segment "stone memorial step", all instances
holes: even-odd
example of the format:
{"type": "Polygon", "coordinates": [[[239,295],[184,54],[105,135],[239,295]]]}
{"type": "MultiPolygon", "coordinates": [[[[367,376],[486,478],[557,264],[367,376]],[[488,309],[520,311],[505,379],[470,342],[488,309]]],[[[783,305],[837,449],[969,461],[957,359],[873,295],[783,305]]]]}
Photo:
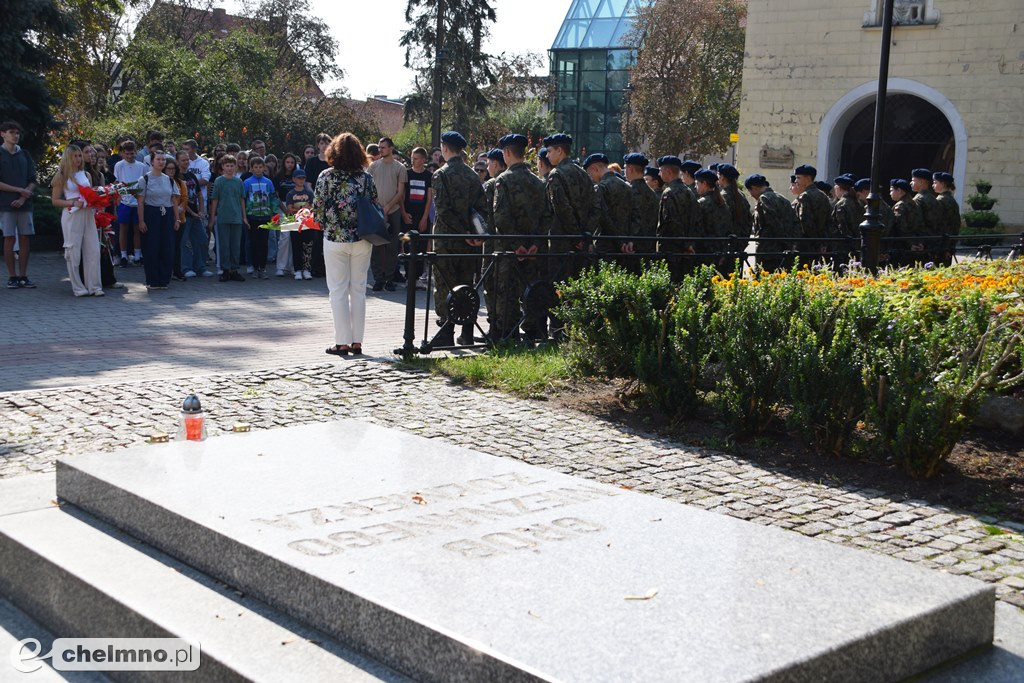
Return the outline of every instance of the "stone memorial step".
{"type": "MultiPolygon", "coordinates": [[[[201,668],[187,677],[197,681],[243,680],[304,683],[311,681],[401,682],[408,679],[331,641],[323,635],[275,612],[251,598],[245,597],[186,566],[71,507],[58,508],[50,502],[56,497],[52,475],[0,482],[0,582],[0,594],[57,637],[82,637],[183,638],[201,643],[201,668]]],[[[46,642],[39,632],[17,619],[18,614],[0,604],[0,633],[5,630],[4,617],[21,636],[0,638],[0,645],[31,637],[46,642]]],[[[134,672],[118,680],[166,680],[167,673],[145,674],[134,672]]],[[[9,673],[8,648],[0,650],[0,682],[9,673]]],[[[84,681],[103,680],[102,675],[75,674],[71,678],[84,681]]],[[[39,673],[58,675],[44,667],[39,673]]]]}
{"type": "Polygon", "coordinates": [[[61,498],[415,679],[431,681],[832,681],[901,680],[993,642],[994,588],[982,583],[546,470],[356,421],[342,421],[76,457],[58,462],[57,491],[61,498]]]}

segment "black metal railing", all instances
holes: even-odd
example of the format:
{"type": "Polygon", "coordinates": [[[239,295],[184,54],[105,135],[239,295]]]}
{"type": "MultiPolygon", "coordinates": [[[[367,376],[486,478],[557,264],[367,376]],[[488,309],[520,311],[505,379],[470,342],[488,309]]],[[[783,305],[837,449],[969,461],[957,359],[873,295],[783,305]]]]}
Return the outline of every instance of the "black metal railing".
{"type": "MultiPolygon", "coordinates": [[[[712,264],[729,273],[738,261],[741,267],[791,268],[795,263],[825,264],[839,271],[859,264],[861,248],[860,237],[800,238],[709,237],[678,237],[674,238],[579,235],[503,235],[423,234],[411,230],[402,236],[407,251],[399,259],[406,264],[407,288],[403,346],[394,352],[404,357],[436,351],[487,347],[517,335],[527,319],[548,319],[550,309],[557,301],[556,283],[606,259],[623,264],[635,262],[638,269],[643,260],[667,260],[677,273],[691,270],[703,264],[712,264]],[[503,330],[499,338],[491,325],[486,330],[480,323],[481,293],[501,261],[528,261],[546,266],[527,282],[521,269],[516,269],[520,320],[514,330],[503,330]],[[442,269],[432,267],[442,262],[468,260],[477,263],[472,283],[444,282],[449,293],[443,305],[449,324],[474,331],[471,340],[464,335],[452,343],[452,329],[439,328],[432,335],[430,325],[434,279],[446,277],[442,269]],[[416,346],[417,304],[415,277],[425,271],[427,278],[422,337],[416,346]],[[473,252],[449,253],[428,250],[432,242],[465,245],[467,239],[477,240],[483,245],[473,252]],[[554,248],[529,255],[499,248],[508,242],[550,243],[554,248]],[[633,253],[609,250],[609,245],[633,243],[633,253]],[[687,248],[683,251],[670,251],[673,245],[687,248]],[[499,249],[487,248],[497,242],[499,249]]],[[[896,266],[933,263],[942,267],[958,260],[957,250],[961,243],[970,244],[976,258],[992,258],[992,247],[1007,236],[943,236],[881,238],[882,265],[896,266]]],[[[1023,232],[1007,258],[1024,257],[1024,236],[1023,232]]],[[[529,341],[536,342],[548,339],[546,323],[540,339],[535,334],[529,341]]]]}

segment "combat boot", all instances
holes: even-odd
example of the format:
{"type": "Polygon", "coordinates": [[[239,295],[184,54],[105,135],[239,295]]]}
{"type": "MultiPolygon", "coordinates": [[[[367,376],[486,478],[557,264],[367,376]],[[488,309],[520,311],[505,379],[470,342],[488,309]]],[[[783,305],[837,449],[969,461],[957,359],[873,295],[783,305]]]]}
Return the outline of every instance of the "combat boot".
{"type": "Polygon", "coordinates": [[[467,346],[475,344],[474,337],[474,326],[472,323],[468,323],[462,326],[462,333],[456,340],[459,345],[467,346]]]}

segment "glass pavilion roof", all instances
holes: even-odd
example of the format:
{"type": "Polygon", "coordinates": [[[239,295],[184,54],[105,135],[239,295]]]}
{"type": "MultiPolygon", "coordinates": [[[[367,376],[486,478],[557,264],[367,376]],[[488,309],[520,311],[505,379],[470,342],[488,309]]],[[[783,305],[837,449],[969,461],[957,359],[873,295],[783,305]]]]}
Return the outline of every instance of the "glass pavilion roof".
{"type": "Polygon", "coordinates": [[[573,0],[551,49],[555,50],[570,49],[594,49],[622,47],[623,38],[632,26],[637,4],[644,0],[573,0]]]}

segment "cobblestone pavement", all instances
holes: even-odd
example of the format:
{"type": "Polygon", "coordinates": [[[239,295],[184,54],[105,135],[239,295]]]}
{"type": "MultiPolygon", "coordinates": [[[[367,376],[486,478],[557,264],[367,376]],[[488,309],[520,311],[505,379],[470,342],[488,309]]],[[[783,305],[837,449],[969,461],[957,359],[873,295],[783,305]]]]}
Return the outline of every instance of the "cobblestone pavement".
{"type": "Polygon", "coordinates": [[[53,469],[56,457],[96,450],[110,450],[141,443],[152,431],[174,432],[181,398],[193,390],[202,396],[213,435],[241,421],[257,429],[352,417],[595,480],[626,487],[762,524],[782,527],[832,542],[866,549],[955,574],[965,574],[994,584],[1002,601],[1024,608],[1024,525],[987,518],[977,518],[920,500],[905,500],[878,490],[815,483],[718,453],[692,448],[542,402],[512,398],[497,392],[465,389],[426,374],[407,371],[389,363],[368,359],[200,377],[0,394],[0,478],[53,469]],[[439,422],[427,415],[444,416],[439,422]]]}
{"type": "MultiPolygon", "coordinates": [[[[0,392],[76,385],[179,377],[321,362],[327,357],[323,351],[333,343],[333,327],[324,278],[297,282],[290,276],[234,283],[218,283],[216,277],[173,282],[168,291],[146,291],[142,267],[115,268],[116,275],[127,287],[107,290],[104,298],[73,297],[61,254],[41,252],[32,255],[28,274],[39,287],[33,290],[0,290],[0,392]]],[[[365,350],[372,355],[385,355],[402,344],[405,289],[394,292],[368,292],[365,350]]],[[[419,293],[421,311],[425,294],[419,293]]]]}

